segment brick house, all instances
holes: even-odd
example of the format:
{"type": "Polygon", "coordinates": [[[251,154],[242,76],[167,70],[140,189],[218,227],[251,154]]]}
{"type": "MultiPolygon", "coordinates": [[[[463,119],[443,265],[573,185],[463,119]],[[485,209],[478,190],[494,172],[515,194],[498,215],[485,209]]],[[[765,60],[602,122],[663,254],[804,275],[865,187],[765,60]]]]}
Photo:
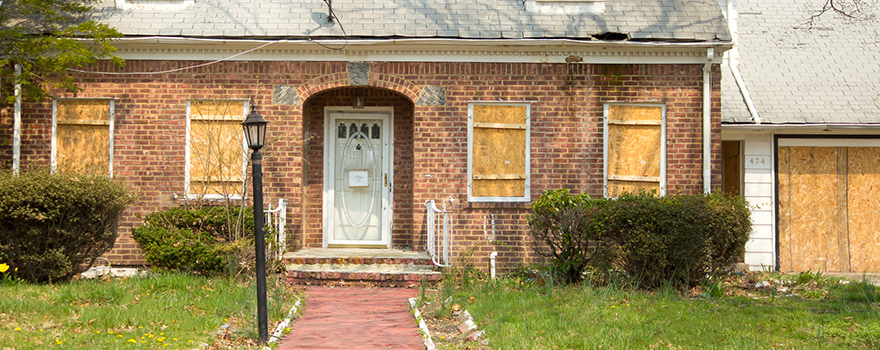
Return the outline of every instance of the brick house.
{"type": "MultiPolygon", "coordinates": [[[[129,229],[140,224],[138,216],[180,204],[186,198],[240,197],[249,168],[241,145],[240,122],[252,107],[270,122],[263,165],[266,202],[288,199],[288,249],[358,246],[424,251],[426,244],[426,200],[437,200],[455,213],[455,253],[484,268],[490,252],[497,251],[499,265],[511,266],[529,259],[527,215],[532,201],[544,191],[559,188],[600,196],[632,189],[654,189],[661,193],[696,193],[719,188],[721,177],[721,56],[732,43],[717,1],[448,0],[429,2],[370,1],[157,1],[107,0],[97,17],[126,35],[115,43],[127,64],[121,68],[104,62],[77,72],[81,93],[59,93],[55,100],[21,105],[21,145],[1,145],[0,154],[4,166],[48,165],[59,171],[99,171],[126,182],[140,194],[140,200],[127,211],[116,247],[107,254],[116,266],[144,264],[129,229]]],[[[15,133],[11,106],[0,118],[3,136],[15,133]]]]}
{"type": "Polygon", "coordinates": [[[755,270],[771,269],[792,272],[880,272],[880,222],[877,215],[880,209],[876,194],[880,189],[880,91],[880,51],[876,46],[878,31],[877,22],[852,22],[829,13],[817,18],[811,27],[808,21],[819,5],[807,0],[768,2],[752,0],[730,0],[725,8],[735,40],[735,48],[727,52],[730,57],[723,66],[721,135],[723,142],[725,190],[743,195],[753,206],[753,233],[746,247],[745,261],[755,270]]]}

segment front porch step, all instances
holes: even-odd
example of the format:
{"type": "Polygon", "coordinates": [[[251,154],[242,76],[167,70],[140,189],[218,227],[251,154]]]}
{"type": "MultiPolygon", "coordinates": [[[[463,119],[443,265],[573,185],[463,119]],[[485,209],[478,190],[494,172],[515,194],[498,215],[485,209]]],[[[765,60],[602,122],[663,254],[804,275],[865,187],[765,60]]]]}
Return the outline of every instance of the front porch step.
{"type": "Polygon", "coordinates": [[[435,283],[440,281],[442,274],[434,267],[429,256],[422,253],[388,249],[370,249],[330,248],[328,249],[304,249],[297,252],[286,253],[283,257],[289,279],[297,284],[324,285],[402,287],[413,287],[423,283],[435,283]]]}

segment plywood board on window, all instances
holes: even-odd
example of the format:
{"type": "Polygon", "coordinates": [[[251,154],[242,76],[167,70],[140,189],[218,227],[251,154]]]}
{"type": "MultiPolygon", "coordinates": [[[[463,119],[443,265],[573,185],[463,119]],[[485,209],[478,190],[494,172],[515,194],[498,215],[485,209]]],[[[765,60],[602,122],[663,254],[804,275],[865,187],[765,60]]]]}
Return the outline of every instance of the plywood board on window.
{"type": "Polygon", "coordinates": [[[191,182],[190,189],[190,193],[204,195],[240,195],[242,192],[243,183],[240,181],[221,181],[201,182],[195,181],[197,182],[191,182]]]}
{"type": "Polygon", "coordinates": [[[525,158],[526,131],[513,129],[474,129],[473,160],[473,175],[482,175],[524,174],[526,169],[525,158]]]}
{"type": "Polygon", "coordinates": [[[523,180],[473,180],[473,195],[477,197],[521,197],[525,195],[525,192],[523,180]]]}
{"type": "Polygon", "coordinates": [[[838,152],[836,148],[828,147],[779,147],[779,165],[780,237],[780,268],[784,271],[841,271],[838,236],[841,230],[839,216],[839,185],[838,152]]]}
{"type": "Polygon", "coordinates": [[[849,148],[848,155],[848,185],[847,208],[849,220],[849,235],[851,266],[852,272],[880,272],[880,218],[880,201],[877,196],[880,191],[880,148],[862,147],[849,148]]]}
{"type": "Polygon", "coordinates": [[[57,140],[56,171],[63,173],[69,173],[103,175],[107,175],[109,171],[109,130],[107,126],[81,125],[57,125],[57,140]]]}
{"type": "Polygon", "coordinates": [[[190,169],[190,176],[193,181],[238,181],[242,180],[243,166],[242,129],[238,121],[199,121],[195,120],[191,122],[190,169]]]}
{"type": "Polygon", "coordinates": [[[622,125],[610,125],[608,133],[608,175],[654,177],[660,177],[662,137],[660,126],[622,125]]]}
{"type": "Polygon", "coordinates": [[[619,105],[610,105],[608,108],[609,114],[608,119],[614,121],[656,121],[658,122],[662,120],[662,107],[656,106],[619,105]]]}
{"type": "Polygon", "coordinates": [[[510,124],[516,124],[525,125],[527,116],[527,106],[485,105],[473,105],[473,118],[475,123],[487,123],[510,124]]]}
{"type": "Polygon", "coordinates": [[[632,181],[624,181],[610,180],[606,183],[608,187],[607,192],[609,197],[618,197],[624,193],[637,194],[641,192],[650,193],[652,190],[655,194],[659,193],[660,187],[660,182],[632,181]]]}
{"type": "Polygon", "coordinates": [[[210,119],[233,120],[243,121],[244,105],[242,101],[222,100],[210,101],[192,101],[190,107],[190,112],[193,119],[210,119]]]}
{"type": "Polygon", "coordinates": [[[56,101],[56,118],[59,123],[83,121],[103,121],[109,124],[110,118],[110,100],[81,100],[60,100],[56,101]]]}

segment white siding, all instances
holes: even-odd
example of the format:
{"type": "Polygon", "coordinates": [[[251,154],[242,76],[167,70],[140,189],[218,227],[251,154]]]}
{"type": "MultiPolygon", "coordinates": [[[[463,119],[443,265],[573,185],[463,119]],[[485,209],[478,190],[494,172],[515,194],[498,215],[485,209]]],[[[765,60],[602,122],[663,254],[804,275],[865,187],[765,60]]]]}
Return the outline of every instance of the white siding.
{"type": "Polygon", "coordinates": [[[749,241],[746,245],[745,263],[749,264],[751,270],[762,270],[775,269],[775,226],[774,214],[773,167],[772,135],[767,134],[761,135],[746,135],[744,141],[744,176],[743,193],[746,199],[752,207],[752,213],[753,231],[749,241]]]}

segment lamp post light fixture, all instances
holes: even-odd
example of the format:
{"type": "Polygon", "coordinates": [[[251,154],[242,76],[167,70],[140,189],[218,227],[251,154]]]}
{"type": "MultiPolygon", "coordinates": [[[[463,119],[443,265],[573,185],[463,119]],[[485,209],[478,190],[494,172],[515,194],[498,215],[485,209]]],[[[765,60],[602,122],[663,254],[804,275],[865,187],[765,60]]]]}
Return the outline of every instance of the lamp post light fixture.
{"type": "Polygon", "coordinates": [[[257,301],[258,332],[261,345],[267,344],[268,334],[265,252],[265,236],[263,230],[264,219],[263,214],[262,158],[260,150],[264,145],[267,122],[260,114],[255,111],[256,104],[252,104],[250,112],[242,124],[249,149],[253,150],[251,157],[253,170],[253,191],[254,229],[256,261],[257,301]]]}

